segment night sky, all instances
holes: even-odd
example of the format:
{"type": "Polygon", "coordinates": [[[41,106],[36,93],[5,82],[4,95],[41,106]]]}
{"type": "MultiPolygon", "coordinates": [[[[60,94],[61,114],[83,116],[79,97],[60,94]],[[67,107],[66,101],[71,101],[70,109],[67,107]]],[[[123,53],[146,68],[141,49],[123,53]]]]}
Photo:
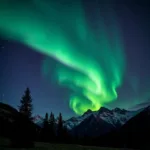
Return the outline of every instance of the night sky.
{"type": "Polygon", "coordinates": [[[96,110],[103,106],[110,108],[119,107],[127,109],[134,107],[140,103],[147,102],[150,98],[150,17],[150,4],[149,0],[137,1],[139,0],[128,0],[124,1],[116,0],[78,0],[74,1],[66,0],[58,0],[57,2],[53,0],[0,0],[0,91],[1,101],[9,104],[17,108],[17,107],[26,87],[30,88],[33,100],[34,108],[34,115],[39,114],[43,116],[46,112],[54,112],[56,116],[60,111],[65,118],[82,114],[89,109],[96,110]]]}

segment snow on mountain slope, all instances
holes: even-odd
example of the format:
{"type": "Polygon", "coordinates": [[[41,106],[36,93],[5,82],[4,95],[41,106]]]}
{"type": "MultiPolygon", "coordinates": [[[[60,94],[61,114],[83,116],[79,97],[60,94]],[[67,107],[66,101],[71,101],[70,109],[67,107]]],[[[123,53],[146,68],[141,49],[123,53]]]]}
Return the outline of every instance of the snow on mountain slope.
{"type": "MultiPolygon", "coordinates": [[[[119,127],[123,125],[130,119],[143,110],[144,109],[140,109],[135,111],[129,111],[124,109],[116,108],[111,110],[104,107],[102,107],[97,111],[93,111],[89,110],[82,115],[83,116],[73,117],[65,121],[64,122],[64,126],[65,126],[70,130],[77,126],[86,119],[92,115],[94,116],[97,121],[101,120],[101,119],[110,124],[114,126],[115,127],[119,127]]],[[[37,116],[33,117],[33,122],[41,127],[42,127],[44,119],[44,118],[39,115],[35,115],[37,116]]],[[[56,121],[57,123],[57,118],[56,121]]]]}
{"type": "Polygon", "coordinates": [[[90,110],[89,110],[86,112],[81,116],[77,117],[73,117],[69,119],[64,122],[64,126],[65,126],[70,130],[77,126],[78,125],[84,120],[88,117],[92,115],[93,112],[90,110]]]}
{"type": "Polygon", "coordinates": [[[106,109],[103,111],[101,111],[101,109],[97,112],[95,113],[95,117],[98,118],[100,118],[113,125],[114,127],[121,126],[124,124],[130,119],[141,111],[142,110],[134,111],[128,111],[124,109],[116,108],[112,110],[108,110],[108,109],[102,107],[102,109],[106,109]]]}
{"type": "MultiPolygon", "coordinates": [[[[41,127],[43,127],[44,118],[39,115],[37,115],[33,117],[33,122],[41,127]]],[[[58,118],[56,118],[55,121],[56,124],[58,124],[58,118]]]]}
{"type": "Polygon", "coordinates": [[[142,109],[135,111],[130,111],[123,109],[117,108],[110,110],[104,107],[101,107],[103,108],[99,108],[101,109],[97,111],[93,111],[89,110],[86,112],[81,116],[77,117],[73,117],[69,119],[66,121],[65,121],[64,125],[70,130],[77,126],[83,121],[90,116],[93,115],[96,119],[98,121],[102,119],[103,120],[110,124],[111,124],[115,127],[119,127],[126,123],[127,121],[143,110],[144,109],[142,109]]]}

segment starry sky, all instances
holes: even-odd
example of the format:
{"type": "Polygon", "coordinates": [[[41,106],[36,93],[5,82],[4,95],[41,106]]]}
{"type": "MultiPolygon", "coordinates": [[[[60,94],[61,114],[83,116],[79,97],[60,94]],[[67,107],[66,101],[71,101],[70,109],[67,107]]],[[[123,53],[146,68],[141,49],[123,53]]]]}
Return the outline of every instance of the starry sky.
{"type": "Polygon", "coordinates": [[[150,28],[150,2],[145,0],[141,1],[129,0],[124,1],[116,0],[77,0],[74,2],[67,0],[58,0],[57,2],[52,0],[21,0],[0,0],[0,91],[1,101],[17,107],[26,87],[30,87],[33,100],[34,108],[34,114],[39,114],[43,116],[46,112],[54,112],[56,116],[60,111],[65,118],[82,114],[89,109],[96,110],[103,106],[110,108],[119,107],[127,109],[134,107],[142,103],[146,103],[150,98],[150,68],[149,70],[150,62],[150,28]]]}

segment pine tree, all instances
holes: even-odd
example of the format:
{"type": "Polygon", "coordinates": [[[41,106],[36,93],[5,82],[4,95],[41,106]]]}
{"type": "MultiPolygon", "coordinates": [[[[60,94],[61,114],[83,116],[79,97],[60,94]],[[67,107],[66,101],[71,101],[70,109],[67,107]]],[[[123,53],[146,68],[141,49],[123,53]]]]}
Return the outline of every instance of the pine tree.
{"type": "Polygon", "coordinates": [[[52,125],[53,125],[55,120],[54,115],[51,111],[49,119],[49,124],[52,125]]]}
{"type": "Polygon", "coordinates": [[[34,146],[34,138],[35,132],[33,124],[31,120],[33,106],[32,105],[32,101],[29,88],[28,87],[25,91],[25,93],[22,97],[21,102],[20,100],[21,104],[19,107],[19,109],[20,113],[18,114],[14,123],[14,126],[15,134],[12,141],[12,145],[16,147],[30,147],[34,146]]]}
{"type": "Polygon", "coordinates": [[[58,125],[57,129],[59,130],[57,130],[58,140],[62,140],[63,132],[63,125],[62,114],[60,112],[58,119],[58,125]]]}
{"type": "Polygon", "coordinates": [[[49,140],[54,141],[55,137],[55,118],[53,113],[51,112],[49,120],[49,127],[50,131],[49,129],[50,133],[50,137],[51,139],[49,140]]]}
{"type": "Polygon", "coordinates": [[[43,130],[42,134],[42,138],[46,143],[49,139],[49,128],[48,117],[48,113],[46,113],[45,116],[43,124],[43,130]]]}
{"type": "Polygon", "coordinates": [[[22,97],[21,102],[20,100],[21,104],[19,107],[19,109],[20,113],[21,113],[28,118],[31,119],[32,115],[33,105],[32,104],[32,100],[30,92],[30,90],[28,87],[25,91],[25,93],[22,97]]]}
{"type": "Polygon", "coordinates": [[[48,113],[45,114],[44,123],[44,127],[46,127],[47,129],[48,125],[48,113]]]}

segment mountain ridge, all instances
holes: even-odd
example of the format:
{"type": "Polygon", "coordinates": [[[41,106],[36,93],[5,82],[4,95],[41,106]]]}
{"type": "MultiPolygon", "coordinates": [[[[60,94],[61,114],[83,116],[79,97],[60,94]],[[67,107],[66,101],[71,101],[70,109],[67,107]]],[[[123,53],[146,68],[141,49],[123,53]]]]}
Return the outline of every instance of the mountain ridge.
{"type": "MultiPolygon", "coordinates": [[[[117,107],[113,109],[109,109],[105,107],[101,107],[98,111],[87,110],[83,115],[75,117],[71,117],[70,119],[64,120],[64,126],[66,126],[68,130],[71,130],[80,124],[86,119],[92,115],[97,121],[101,120],[101,119],[116,128],[121,127],[123,125],[130,119],[143,110],[145,108],[134,111],[133,111],[122,109],[117,107]]],[[[42,127],[42,126],[44,119],[44,118],[39,115],[36,115],[33,120],[35,121],[33,122],[42,127]]]]}
{"type": "Polygon", "coordinates": [[[101,119],[105,121],[110,124],[111,124],[115,127],[122,126],[124,124],[131,118],[137,114],[141,111],[143,110],[141,109],[142,110],[133,111],[129,111],[124,109],[116,108],[111,110],[107,108],[103,107],[101,108],[97,111],[89,111],[89,110],[82,115],[83,116],[75,117],[71,118],[65,121],[64,125],[68,127],[67,128],[71,130],[72,129],[76,126],[80,124],[83,120],[87,118],[91,115],[93,114],[93,115],[97,120],[100,119],[101,119]]]}

